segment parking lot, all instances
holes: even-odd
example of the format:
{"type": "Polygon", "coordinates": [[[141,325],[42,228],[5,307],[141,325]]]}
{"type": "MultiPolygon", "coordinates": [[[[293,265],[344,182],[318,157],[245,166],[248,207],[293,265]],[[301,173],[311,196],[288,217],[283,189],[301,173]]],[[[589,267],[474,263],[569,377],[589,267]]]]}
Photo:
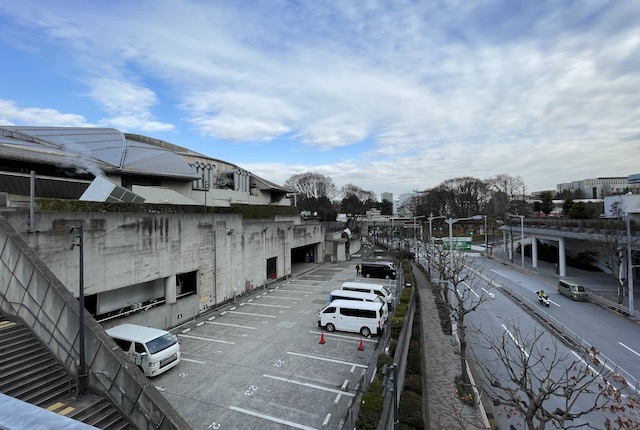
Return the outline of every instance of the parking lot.
{"type": "MultiPolygon", "coordinates": [[[[342,429],[355,396],[358,384],[369,366],[374,366],[378,337],[364,338],[355,333],[327,332],[317,327],[318,312],[328,301],[329,293],[347,281],[366,281],[356,276],[355,266],[361,260],[355,259],[349,262],[322,265],[300,275],[273,284],[209,314],[198,320],[172,330],[180,339],[183,358],[179,366],[150,380],[194,429],[342,429]]],[[[365,280],[385,285],[395,292],[395,281],[374,278],[365,280]]]]}

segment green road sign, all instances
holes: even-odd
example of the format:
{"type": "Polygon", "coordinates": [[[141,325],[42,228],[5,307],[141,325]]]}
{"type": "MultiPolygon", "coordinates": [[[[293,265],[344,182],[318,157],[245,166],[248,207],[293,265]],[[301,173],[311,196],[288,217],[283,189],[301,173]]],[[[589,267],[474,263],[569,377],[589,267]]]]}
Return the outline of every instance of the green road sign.
{"type": "MultiPolygon", "coordinates": [[[[452,249],[460,251],[470,251],[471,249],[472,240],[471,237],[453,237],[451,243],[452,241],[452,249]]],[[[449,246],[450,242],[448,238],[442,238],[442,244],[443,250],[449,250],[449,246]]]]}

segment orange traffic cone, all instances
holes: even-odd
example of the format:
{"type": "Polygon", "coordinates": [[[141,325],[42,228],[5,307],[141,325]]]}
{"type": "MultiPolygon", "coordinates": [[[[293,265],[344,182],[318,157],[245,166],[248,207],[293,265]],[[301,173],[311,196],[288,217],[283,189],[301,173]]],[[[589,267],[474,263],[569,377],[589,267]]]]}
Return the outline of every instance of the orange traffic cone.
{"type": "Polygon", "coordinates": [[[362,339],[360,339],[360,341],[358,349],[360,351],[364,351],[364,348],[362,339]]]}
{"type": "Polygon", "coordinates": [[[320,344],[325,344],[325,342],[324,333],[321,333],[321,337],[319,343],[320,344]]]}

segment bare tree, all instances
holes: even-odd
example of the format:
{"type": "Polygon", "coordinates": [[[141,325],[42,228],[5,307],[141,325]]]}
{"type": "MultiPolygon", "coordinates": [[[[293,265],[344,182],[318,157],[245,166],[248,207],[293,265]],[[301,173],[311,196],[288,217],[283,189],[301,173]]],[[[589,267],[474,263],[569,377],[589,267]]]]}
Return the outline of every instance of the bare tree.
{"type": "MultiPolygon", "coordinates": [[[[626,279],[627,272],[624,270],[623,259],[624,250],[628,247],[624,222],[620,219],[608,218],[599,221],[600,227],[595,234],[590,236],[590,242],[595,254],[595,258],[603,263],[615,279],[619,280],[626,279]]],[[[621,304],[626,293],[624,284],[620,283],[618,290],[618,303],[621,304]]],[[[631,247],[637,243],[637,236],[632,236],[632,240],[631,247]]]]}
{"type": "Polygon", "coordinates": [[[440,186],[442,190],[446,191],[448,211],[446,213],[454,217],[465,217],[477,214],[483,213],[490,198],[489,188],[485,182],[479,179],[471,177],[459,177],[444,181],[440,186]]]}
{"type": "Polygon", "coordinates": [[[514,176],[504,173],[502,173],[490,178],[486,181],[494,192],[504,192],[511,200],[515,199],[521,189],[523,195],[525,194],[526,188],[523,178],[520,176],[514,176]]]}
{"type": "Polygon", "coordinates": [[[479,288],[480,280],[477,269],[469,258],[462,252],[456,252],[452,250],[444,252],[439,252],[433,262],[441,281],[437,292],[447,306],[454,330],[458,337],[460,349],[460,356],[461,378],[466,385],[470,384],[467,369],[467,347],[465,317],[472,312],[476,311],[482,304],[493,297],[489,285],[485,288],[479,288]]]}
{"type": "Polygon", "coordinates": [[[542,430],[549,424],[561,429],[581,428],[608,429],[634,429],[640,426],[638,402],[634,396],[624,396],[621,391],[627,386],[626,380],[619,374],[608,369],[601,360],[595,347],[585,350],[580,354],[560,353],[555,337],[551,342],[542,330],[537,330],[532,333],[524,333],[512,322],[501,335],[479,330],[481,346],[494,353],[497,359],[478,362],[476,366],[484,383],[483,392],[498,410],[499,414],[507,418],[522,419],[527,430],[542,430]],[[595,412],[604,414],[604,422],[594,423],[593,419],[602,415],[589,415],[595,412]]]}
{"type": "Polygon", "coordinates": [[[377,201],[377,198],[375,192],[365,190],[353,184],[349,183],[341,187],[340,191],[343,197],[343,199],[353,195],[358,198],[361,202],[373,201],[377,201]]]}
{"type": "Polygon", "coordinates": [[[330,201],[337,193],[337,188],[331,178],[314,172],[306,172],[308,173],[297,174],[292,176],[285,182],[285,186],[295,191],[298,195],[298,206],[302,208],[312,210],[312,206],[317,203],[320,199],[325,198],[330,201]]]}

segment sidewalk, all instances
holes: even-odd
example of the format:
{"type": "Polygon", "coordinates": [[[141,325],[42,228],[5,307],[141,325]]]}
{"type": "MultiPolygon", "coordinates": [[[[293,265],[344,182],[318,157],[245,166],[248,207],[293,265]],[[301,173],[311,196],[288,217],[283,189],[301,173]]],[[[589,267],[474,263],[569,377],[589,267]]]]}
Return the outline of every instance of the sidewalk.
{"type": "Polygon", "coordinates": [[[419,304],[422,318],[424,361],[425,360],[424,390],[427,413],[427,428],[435,430],[443,429],[474,429],[481,428],[481,420],[476,415],[476,410],[463,404],[457,396],[454,380],[456,375],[460,374],[460,359],[452,342],[452,338],[442,332],[439,316],[427,278],[423,272],[412,264],[412,269],[420,296],[419,304]]]}

